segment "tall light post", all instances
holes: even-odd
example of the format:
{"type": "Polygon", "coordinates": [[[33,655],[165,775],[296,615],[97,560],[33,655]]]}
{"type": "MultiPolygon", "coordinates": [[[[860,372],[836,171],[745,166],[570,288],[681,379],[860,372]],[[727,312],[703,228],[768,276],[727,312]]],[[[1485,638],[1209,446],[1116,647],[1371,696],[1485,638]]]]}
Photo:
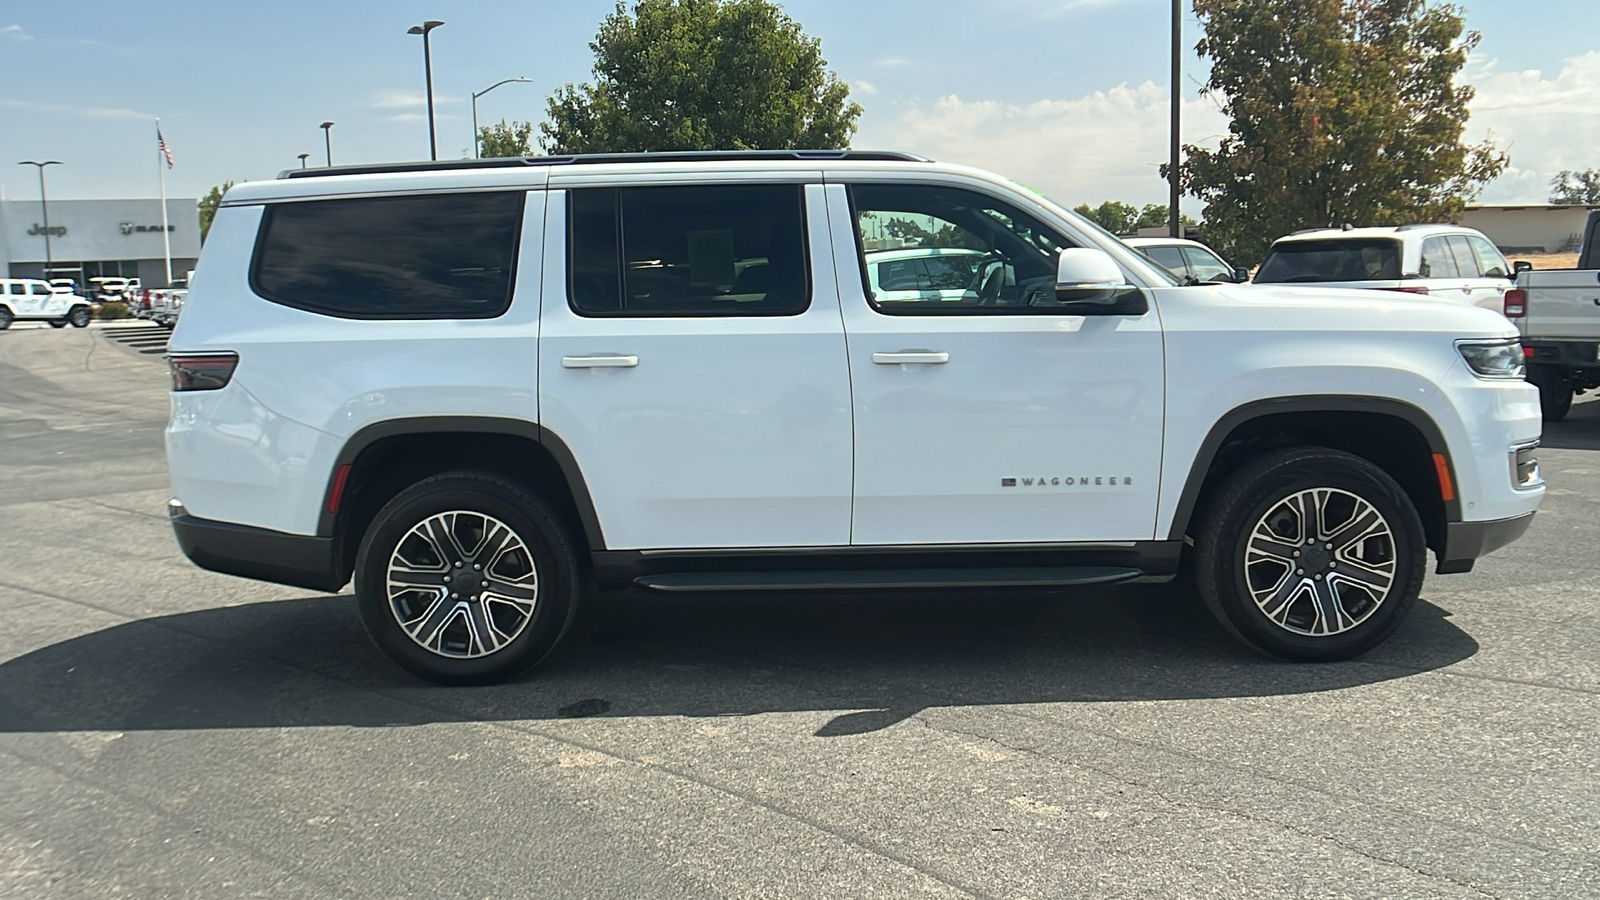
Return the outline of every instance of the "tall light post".
{"type": "Polygon", "coordinates": [[[300,153],[297,157],[300,161],[302,170],[306,170],[307,166],[308,153],[300,153]]]}
{"type": "Polygon", "coordinates": [[[478,98],[502,85],[510,83],[531,83],[531,79],[518,77],[503,80],[491,85],[483,90],[472,94],[472,109],[474,144],[474,158],[481,158],[481,148],[476,103],[478,98]]]}
{"type": "Polygon", "coordinates": [[[1179,137],[1181,90],[1181,40],[1182,0],[1172,0],[1171,49],[1171,110],[1169,176],[1169,225],[1170,237],[1182,238],[1179,209],[1180,190],[1179,171],[1180,141],[1179,137]]]}
{"type": "Polygon", "coordinates": [[[41,196],[41,207],[44,231],[46,256],[44,271],[44,280],[49,280],[53,264],[48,213],[45,171],[46,166],[63,164],[59,161],[48,160],[46,161],[20,161],[18,165],[33,165],[38,168],[41,196]]]}
{"type": "Polygon", "coordinates": [[[331,168],[331,128],[335,123],[332,121],[325,121],[319,126],[324,130],[325,136],[326,165],[331,168]]]}
{"type": "Polygon", "coordinates": [[[431,76],[431,55],[429,47],[429,33],[435,28],[446,23],[436,20],[426,20],[420,25],[411,27],[406,33],[422,36],[423,40],[430,143],[430,159],[437,161],[433,91],[431,76]]]}

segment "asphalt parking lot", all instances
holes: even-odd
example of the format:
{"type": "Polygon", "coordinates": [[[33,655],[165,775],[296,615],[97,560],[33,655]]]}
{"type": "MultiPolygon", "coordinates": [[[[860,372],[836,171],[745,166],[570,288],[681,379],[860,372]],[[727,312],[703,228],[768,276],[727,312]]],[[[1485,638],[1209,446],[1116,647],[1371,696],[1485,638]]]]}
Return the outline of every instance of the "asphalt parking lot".
{"type": "Polygon", "coordinates": [[[1551,491],[1528,537],[1461,576],[1431,578],[1405,627],[1361,661],[1327,665],[1284,665],[1242,652],[1212,624],[1183,584],[1077,592],[664,600],[613,595],[594,605],[549,665],[515,684],[447,690],[409,678],[367,644],[349,595],[330,597],[201,572],[181,557],[165,519],[163,331],[115,322],[80,331],[19,326],[0,336],[0,890],[16,897],[1174,897],[1581,897],[1600,893],[1600,401],[1580,404],[1547,434],[1542,460],[1551,491]]]}

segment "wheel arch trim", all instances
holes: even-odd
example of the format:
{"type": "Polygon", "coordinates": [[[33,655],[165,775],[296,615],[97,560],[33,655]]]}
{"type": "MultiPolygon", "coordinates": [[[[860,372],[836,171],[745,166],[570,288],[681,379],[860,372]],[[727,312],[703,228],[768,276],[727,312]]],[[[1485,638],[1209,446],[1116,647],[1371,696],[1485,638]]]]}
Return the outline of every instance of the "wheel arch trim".
{"type": "Polygon", "coordinates": [[[1415,428],[1427,443],[1431,453],[1442,458],[1453,486],[1457,486],[1453,498],[1443,501],[1446,523],[1462,522],[1459,481],[1447,441],[1438,425],[1423,409],[1407,402],[1391,398],[1356,395],[1307,395],[1250,401],[1234,408],[1217,420],[1200,445],[1180,494],[1169,530],[1169,539],[1180,540],[1185,537],[1212,465],[1224,443],[1236,430],[1252,421],[1282,414],[1315,412],[1376,414],[1398,419],[1415,428]]]}
{"type": "Polygon", "coordinates": [[[344,443],[329,472],[318,523],[317,536],[334,537],[340,516],[338,512],[330,512],[330,503],[336,491],[343,487],[338,473],[346,466],[354,464],[362,452],[382,440],[402,436],[455,433],[498,434],[529,439],[544,447],[556,464],[572,496],[584,534],[593,549],[605,549],[603,534],[583,473],[570,449],[554,432],[537,423],[517,418],[485,416],[424,416],[387,420],[367,425],[357,431],[344,443]]]}

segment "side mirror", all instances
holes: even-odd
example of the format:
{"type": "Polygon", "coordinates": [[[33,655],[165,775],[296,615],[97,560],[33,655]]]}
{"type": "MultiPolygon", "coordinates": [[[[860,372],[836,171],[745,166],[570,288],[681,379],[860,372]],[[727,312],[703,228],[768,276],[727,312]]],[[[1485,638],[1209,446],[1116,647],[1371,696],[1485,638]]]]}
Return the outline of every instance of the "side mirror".
{"type": "Polygon", "coordinates": [[[1246,283],[1250,281],[1250,274],[1248,269],[1243,267],[1236,267],[1233,271],[1233,275],[1235,283],[1242,284],[1246,283]]]}
{"type": "Polygon", "coordinates": [[[1075,315],[1144,315],[1149,308],[1144,292],[1135,285],[1128,284],[1121,268],[1109,254],[1102,250],[1085,248],[1068,248],[1060,252],[1055,290],[1058,312],[1075,315]]]}
{"type": "Polygon", "coordinates": [[[1532,271],[1533,267],[1531,263],[1527,261],[1519,261],[1513,262],[1513,278],[1517,274],[1528,271],[1532,271]]]}

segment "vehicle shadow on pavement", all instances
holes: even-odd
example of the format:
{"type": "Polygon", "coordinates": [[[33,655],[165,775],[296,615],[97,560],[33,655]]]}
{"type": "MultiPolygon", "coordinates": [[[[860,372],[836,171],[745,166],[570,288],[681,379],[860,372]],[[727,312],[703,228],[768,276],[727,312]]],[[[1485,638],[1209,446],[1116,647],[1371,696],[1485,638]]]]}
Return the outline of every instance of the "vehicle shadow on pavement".
{"type": "Polygon", "coordinates": [[[1567,417],[1560,422],[1544,422],[1541,440],[1541,446],[1554,449],[1600,450],[1600,399],[1589,402],[1574,403],[1567,417]]]}
{"type": "Polygon", "coordinates": [[[107,731],[335,726],[379,727],[467,721],[543,720],[579,716],[737,716],[786,711],[839,712],[814,735],[833,737],[883,729],[931,707],[1043,703],[1145,701],[1305,694],[1379,683],[1450,665],[1472,656],[1479,646],[1438,607],[1421,600],[1392,639],[1360,660],[1333,664],[1289,664],[1261,658],[1236,645],[1210,620],[1190,586],[1178,583],[1074,593],[1022,592],[949,595],[772,596],[694,599],[609,594],[592,603],[561,649],[537,671],[508,684],[469,688],[441,688],[410,677],[380,656],[363,634],[351,596],[322,597],[234,606],[136,621],[58,643],[0,664],[0,732],[107,731]]]}

